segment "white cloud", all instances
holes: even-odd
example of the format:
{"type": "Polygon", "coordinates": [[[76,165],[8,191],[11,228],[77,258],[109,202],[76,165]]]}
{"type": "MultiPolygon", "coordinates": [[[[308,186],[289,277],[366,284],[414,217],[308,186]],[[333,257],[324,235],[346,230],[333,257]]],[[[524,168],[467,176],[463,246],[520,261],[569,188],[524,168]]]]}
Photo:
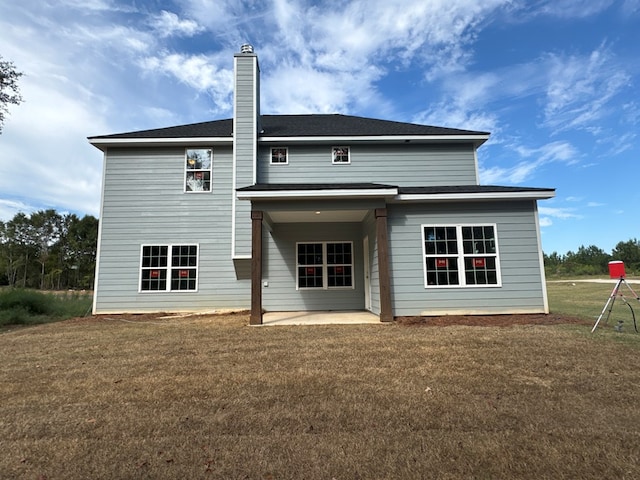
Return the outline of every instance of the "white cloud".
{"type": "Polygon", "coordinates": [[[489,132],[495,135],[500,129],[498,117],[494,114],[487,111],[468,109],[461,105],[454,105],[443,102],[434,106],[434,107],[415,116],[412,121],[424,124],[445,126],[447,127],[489,132]]]}
{"type": "Polygon", "coordinates": [[[540,13],[547,15],[565,18],[582,18],[595,15],[609,8],[614,2],[614,0],[543,0],[538,2],[533,6],[540,13]]]}
{"type": "Polygon", "coordinates": [[[582,218],[582,216],[574,213],[574,209],[554,207],[548,207],[540,206],[538,209],[539,213],[546,216],[566,220],[564,219],[577,218],[582,218]]]}
{"type": "Polygon", "coordinates": [[[634,15],[640,13],[640,0],[624,0],[622,8],[623,14],[627,15],[628,16],[634,15]]]}
{"type": "MultiPolygon", "coordinates": [[[[470,52],[466,47],[473,41],[482,22],[495,11],[509,5],[509,0],[493,0],[482,2],[471,0],[448,0],[391,2],[387,0],[358,0],[327,5],[308,0],[275,0],[270,6],[254,1],[236,1],[188,0],[184,6],[186,14],[225,39],[225,43],[238,48],[240,43],[246,41],[253,43],[260,58],[265,89],[277,92],[278,103],[273,111],[315,111],[320,112],[350,109],[364,104],[363,99],[373,99],[385,103],[378,93],[376,84],[386,73],[387,65],[400,63],[404,68],[417,64],[423,65],[432,79],[454,71],[461,71],[470,59],[470,52]],[[221,24],[225,26],[224,32],[218,31],[221,24]],[[291,91],[294,85],[299,91],[291,91]]],[[[268,102],[269,97],[266,93],[263,97],[268,102]]]]}
{"type": "Polygon", "coordinates": [[[191,37],[201,32],[205,29],[195,21],[188,19],[182,19],[175,13],[162,10],[160,14],[153,16],[151,22],[152,27],[158,32],[161,37],[180,36],[191,37]]]}
{"type": "Polygon", "coordinates": [[[576,163],[579,158],[579,153],[570,143],[557,141],[535,148],[518,145],[510,146],[523,160],[512,166],[485,166],[481,163],[479,168],[479,172],[481,183],[486,184],[506,183],[511,184],[520,184],[528,180],[533,177],[535,173],[548,164],[559,162],[570,165],[576,163]]]}
{"type": "Polygon", "coordinates": [[[612,99],[630,86],[630,76],[616,61],[604,44],[586,56],[573,55],[565,56],[554,54],[548,56],[549,83],[547,88],[544,112],[544,122],[547,127],[560,131],[574,128],[579,129],[587,129],[594,126],[604,117],[615,112],[611,104],[612,99]]]}
{"type": "Polygon", "coordinates": [[[33,206],[19,200],[15,200],[5,199],[0,198],[0,221],[6,222],[14,218],[15,215],[19,213],[24,213],[28,215],[33,212],[37,210],[37,208],[33,206]]]}
{"type": "Polygon", "coordinates": [[[583,216],[576,213],[574,208],[553,207],[543,206],[538,206],[539,222],[541,227],[549,227],[554,225],[554,219],[562,221],[578,220],[583,218],[583,216]]]}
{"type": "Polygon", "coordinates": [[[0,147],[3,174],[0,178],[0,188],[5,200],[27,196],[37,203],[34,208],[45,206],[58,206],[74,210],[81,209],[94,215],[98,214],[101,168],[101,154],[86,143],[87,125],[100,129],[106,128],[94,115],[90,98],[73,89],[56,88],[53,80],[50,88],[26,80],[22,87],[25,103],[15,110],[5,130],[0,147]],[[35,144],[33,138],[39,139],[35,144]]]}
{"type": "Polygon", "coordinates": [[[205,55],[165,54],[162,56],[148,57],[140,61],[140,66],[149,72],[159,72],[172,75],[180,81],[198,91],[210,94],[214,101],[213,112],[229,112],[232,108],[233,70],[216,65],[216,59],[205,55]]]}

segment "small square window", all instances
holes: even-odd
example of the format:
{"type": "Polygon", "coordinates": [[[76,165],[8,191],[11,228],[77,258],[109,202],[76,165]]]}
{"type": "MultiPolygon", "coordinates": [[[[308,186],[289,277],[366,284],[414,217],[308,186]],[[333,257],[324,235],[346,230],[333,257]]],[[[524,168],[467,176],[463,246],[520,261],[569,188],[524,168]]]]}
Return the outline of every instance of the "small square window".
{"type": "Polygon", "coordinates": [[[349,147],[332,147],[332,164],[350,164],[350,151],[349,147]]]}
{"type": "Polygon", "coordinates": [[[288,149],[283,147],[278,147],[276,148],[271,148],[271,164],[288,164],[288,149]]]}

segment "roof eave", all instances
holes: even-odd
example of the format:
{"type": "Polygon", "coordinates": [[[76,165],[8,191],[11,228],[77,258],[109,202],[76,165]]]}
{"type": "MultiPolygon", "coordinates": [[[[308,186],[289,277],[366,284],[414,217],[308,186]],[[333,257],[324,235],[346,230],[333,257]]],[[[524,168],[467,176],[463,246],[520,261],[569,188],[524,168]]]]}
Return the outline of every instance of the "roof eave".
{"type": "Polygon", "coordinates": [[[262,143],[273,144],[316,143],[347,143],[351,144],[356,143],[472,143],[477,147],[486,142],[489,138],[489,134],[484,135],[371,135],[317,136],[260,136],[258,141],[262,143]]]}
{"type": "Polygon", "coordinates": [[[88,142],[100,150],[104,150],[109,147],[145,147],[168,146],[205,146],[231,144],[234,138],[230,137],[187,137],[165,138],[119,138],[97,137],[89,137],[88,142]]]}
{"type": "Polygon", "coordinates": [[[485,201],[494,200],[540,200],[549,199],[555,197],[555,190],[537,190],[533,191],[503,192],[478,192],[456,193],[413,194],[400,194],[395,197],[393,201],[400,202],[422,202],[467,201],[481,200],[485,201]]]}

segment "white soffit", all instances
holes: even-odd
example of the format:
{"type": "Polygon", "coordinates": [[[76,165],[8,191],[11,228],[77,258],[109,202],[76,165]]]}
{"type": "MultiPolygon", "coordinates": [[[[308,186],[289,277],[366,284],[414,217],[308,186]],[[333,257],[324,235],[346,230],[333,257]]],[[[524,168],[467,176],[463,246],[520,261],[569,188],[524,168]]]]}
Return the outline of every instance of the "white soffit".
{"type": "Polygon", "coordinates": [[[267,211],[273,223],[315,223],[319,222],[342,223],[357,223],[362,222],[369,210],[321,210],[301,211],[267,211]]]}

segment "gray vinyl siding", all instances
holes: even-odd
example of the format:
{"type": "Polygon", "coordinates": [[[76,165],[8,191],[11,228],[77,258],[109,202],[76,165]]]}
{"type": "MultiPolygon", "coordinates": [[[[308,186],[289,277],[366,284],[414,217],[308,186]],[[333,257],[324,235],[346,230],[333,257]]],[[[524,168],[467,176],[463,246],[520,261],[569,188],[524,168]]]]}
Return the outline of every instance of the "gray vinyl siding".
{"type": "Polygon", "coordinates": [[[544,313],[543,283],[541,278],[535,209],[532,201],[449,203],[414,205],[390,205],[388,210],[392,301],[395,316],[418,315],[463,314],[544,313]],[[466,224],[496,223],[502,281],[502,287],[442,288],[425,288],[421,228],[422,224],[466,224]]]}
{"type": "Polygon", "coordinates": [[[213,147],[212,193],[184,193],[184,148],[142,149],[110,149],[105,158],[104,198],[101,219],[101,234],[98,285],[96,293],[96,313],[118,312],[193,311],[233,308],[248,308],[250,301],[250,281],[236,281],[231,254],[232,147],[213,147]],[[198,292],[139,292],[140,260],[142,244],[199,244],[198,292]]]}
{"type": "MultiPolygon", "coordinates": [[[[257,58],[253,55],[236,55],[235,108],[234,137],[235,145],[235,188],[245,187],[254,184],[253,175],[257,128],[257,104],[258,100],[257,85],[257,80],[254,76],[254,68],[257,76],[257,58]]],[[[251,224],[250,215],[251,207],[249,202],[235,200],[235,256],[249,256],[251,252],[251,224]]]]}
{"type": "MultiPolygon", "coordinates": [[[[373,182],[398,186],[477,185],[477,177],[474,150],[472,144],[464,145],[453,144],[423,145],[406,144],[386,145],[356,144],[350,146],[350,163],[333,165],[331,158],[331,145],[308,146],[283,144],[276,146],[288,147],[288,164],[270,164],[270,146],[260,146],[258,154],[258,183],[298,183],[373,182]]],[[[348,146],[343,144],[335,146],[348,146]]]]}
{"type": "Polygon", "coordinates": [[[371,311],[376,314],[380,315],[380,288],[378,262],[378,254],[375,218],[372,210],[363,221],[363,237],[368,235],[369,241],[369,254],[370,276],[371,304],[371,311]]]}
{"type": "Polygon", "coordinates": [[[364,308],[362,229],[362,223],[337,223],[333,224],[317,223],[303,223],[299,224],[275,224],[272,232],[264,232],[263,266],[263,281],[268,282],[268,286],[263,288],[263,308],[268,311],[327,310],[360,310],[364,308]],[[324,241],[353,242],[354,268],[354,289],[310,289],[296,290],[296,242],[322,242],[324,241]]]}

